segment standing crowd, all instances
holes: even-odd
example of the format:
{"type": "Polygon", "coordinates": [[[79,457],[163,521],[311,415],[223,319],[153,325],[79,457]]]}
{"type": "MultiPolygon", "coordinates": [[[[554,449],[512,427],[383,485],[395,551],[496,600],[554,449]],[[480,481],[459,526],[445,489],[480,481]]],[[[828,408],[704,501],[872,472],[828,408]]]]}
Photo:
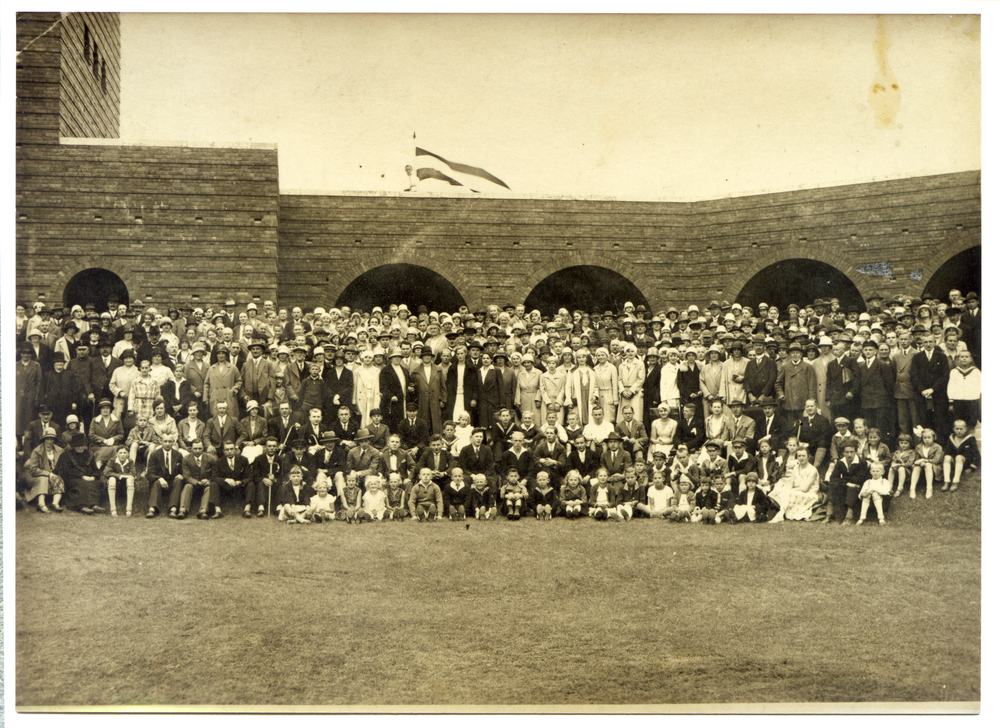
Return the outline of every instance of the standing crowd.
{"type": "Polygon", "coordinates": [[[872,509],[883,526],[894,497],[955,491],[964,473],[981,465],[975,430],[980,418],[981,317],[978,296],[953,289],[946,300],[870,297],[863,312],[827,298],[786,308],[719,303],[653,312],[627,302],[620,311],[559,310],[552,317],[511,304],[448,314],[394,305],[365,312],[348,308],[278,308],[271,303],[166,310],[114,300],[53,311],[43,303],[17,307],[18,363],[16,367],[18,497],[43,513],[67,509],[117,516],[120,498],[131,517],[137,492],[148,491],[145,516],[222,518],[224,500],[237,501],[244,517],[274,515],[290,523],[413,519],[583,516],[616,520],[646,517],[704,523],[809,520],[862,524],[872,509]]]}

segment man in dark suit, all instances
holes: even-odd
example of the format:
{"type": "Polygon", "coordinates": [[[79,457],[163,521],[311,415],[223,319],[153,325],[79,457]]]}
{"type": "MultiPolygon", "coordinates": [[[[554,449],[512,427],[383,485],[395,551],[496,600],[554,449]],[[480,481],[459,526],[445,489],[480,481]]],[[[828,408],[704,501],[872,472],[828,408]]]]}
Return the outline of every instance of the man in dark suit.
{"type": "Polygon", "coordinates": [[[950,374],[950,368],[946,355],[935,344],[933,334],[925,333],[921,341],[921,350],[914,354],[911,364],[911,379],[917,404],[917,411],[923,420],[920,425],[932,428],[936,434],[938,443],[944,442],[950,434],[951,424],[948,411],[947,387],[950,374]]]}
{"type": "Polygon", "coordinates": [[[847,344],[850,340],[848,336],[841,336],[836,339],[831,352],[833,357],[827,364],[826,375],[827,379],[825,393],[830,409],[832,418],[844,417],[852,421],[858,411],[860,378],[857,361],[847,351],[847,344]]]}
{"type": "MultiPolygon", "coordinates": [[[[883,362],[876,357],[877,345],[873,340],[866,340],[862,346],[863,361],[858,365],[861,414],[869,426],[878,428],[884,436],[891,438],[891,414],[895,406],[895,366],[889,362],[883,362]]],[[[945,359],[945,376],[947,380],[947,360],[945,359]]]]}
{"type": "Polygon", "coordinates": [[[581,476],[581,482],[587,489],[590,479],[600,465],[597,454],[587,444],[586,439],[581,433],[573,442],[567,458],[566,471],[577,470],[581,476]]]}
{"type": "Polygon", "coordinates": [[[235,443],[239,436],[237,419],[228,413],[228,403],[224,401],[219,401],[216,406],[218,416],[212,417],[207,424],[206,431],[209,440],[211,452],[218,453],[223,451],[223,444],[231,439],[235,443]]]}
{"type": "Polygon", "coordinates": [[[483,474],[486,478],[490,492],[495,494],[498,489],[495,462],[492,451],[484,444],[485,428],[478,427],[473,430],[470,444],[463,447],[459,455],[457,465],[462,468],[465,474],[466,481],[470,483],[473,475],[483,474]]]}
{"type": "Polygon", "coordinates": [[[377,462],[377,470],[380,475],[387,480],[391,474],[395,473],[399,474],[403,486],[408,496],[412,481],[418,471],[416,467],[416,462],[410,453],[401,447],[401,437],[397,434],[390,434],[388,438],[388,446],[381,452],[377,462]]]}
{"type": "Polygon", "coordinates": [[[506,354],[500,350],[494,357],[495,371],[498,375],[499,403],[500,408],[506,407],[513,413],[516,399],[516,383],[517,377],[513,370],[508,365],[508,360],[506,354]]]}
{"type": "Polygon", "coordinates": [[[216,459],[213,475],[217,490],[220,496],[216,510],[219,515],[214,517],[221,517],[221,493],[243,492],[252,481],[249,461],[239,453],[234,442],[230,441],[223,444],[223,454],[216,459]]]}
{"type": "Polygon", "coordinates": [[[418,418],[419,404],[414,400],[407,403],[406,408],[406,417],[399,423],[397,432],[400,436],[403,448],[409,452],[414,459],[419,458],[420,451],[429,444],[430,431],[427,423],[418,418]]]}
{"type": "Polygon", "coordinates": [[[770,357],[766,355],[766,338],[762,332],[754,335],[752,339],[753,351],[748,358],[743,383],[748,399],[748,414],[753,411],[758,411],[760,397],[775,395],[775,385],[777,378],[777,367],[775,361],[770,357]]]}
{"type": "Polygon", "coordinates": [[[379,386],[381,397],[381,408],[385,416],[385,423],[391,433],[398,432],[399,423],[404,419],[406,395],[410,387],[409,374],[405,367],[401,366],[402,358],[402,351],[394,346],[389,353],[389,364],[382,369],[379,376],[379,386]]]}
{"type": "Polygon", "coordinates": [[[174,376],[161,386],[161,394],[166,408],[167,414],[179,420],[187,415],[188,404],[195,399],[190,383],[185,380],[185,364],[177,363],[174,368],[174,376]]]}
{"type": "Polygon", "coordinates": [[[831,442],[833,431],[830,421],[824,416],[818,412],[818,406],[815,399],[808,399],[805,403],[803,415],[800,419],[797,427],[799,442],[807,446],[814,466],[819,469],[825,458],[831,442]]]}
{"type": "Polygon", "coordinates": [[[685,444],[691,453],[696,453],[704,443],[705,439],[704,423],[696,416],[699,405],[689,402],[683,406],[676,433],[675,438],[677,444],[685,444]]]}
{"type": "Polygon", "coordinates": [[[287,443],[297,436],[298,431],[302,425],[301,416],[297,413],[292,412],[291,406],[288,402],[284,402],[279,405],[277,414],[268,420],[268,434],[277,438],[283,449],[287,449],[287,443]],[[289,436],[289,432],[293,433],[289,436]]]}
{"type": "Polygon", "coordinates": [[[243,518],[250,518],[252,509],[256,504],[258,518],[268,516],[267,509],[270,495],[270,505],[272,509],[277,505],[278,489],[282,481],[283,472],[280,458],[277,453],[278,449],[278,442],[276,438],[270,436],[266,441],[264,453],[260,454],[251,464],[251,483],[247,486],[246,495],[246,501],[243,514],[243,518]]]}
{"type": "MultiPolygon", "coordinates": [[[[354,372],[345,366],[346,356],[343,349],[337,349],[333,354],[332,367],[329,361],[325,363],[322,377],[326,384],[326,401],[324,405],[324,412],[332,412],[335,416],[341,406],[348,406],[352,413],[352,420],[356,420],[354,409],[352,405],[354,386],[354,372]]],[[[326,347],[331,345],[325,345],[325,351],[329,351],[326,347]]]]}
{"type": "Polygon", "coordinates": [[[149,504],[146,518],[154,518],[160,513],[161,503],[165,498],[164,490],[168,490],[169,518],[183,518],[187,516],[178,514],[184,482],[182,455],[174,446],[174,438],[169,435],[164,438],[162,447],[149,455],[147,467],[147,479],[150,485],[149,504]]]}
{"type": "Polygon", "coordinates": [[[107,337],[101,337],[97,353],[92,353],[88,360],[90,365],[87,381],[88,398],[92,405],[104,398],[114,401],[114,397],[110,390],[108,385],[115,370],[122,365],[121,361],[111,355],[112,344],[107,337]]]}
{"type": "Polygon", "coordinates": [[[200,494],[200,505],[197,517],[202,521],[211,517],[222,518],[220,506],[220,493],[214,475],[216,457],[206,453],[203,442],[197,440],[191,444],[191,452],[182,459],[182,472],[184,479],[184,485],[181,493],[179,518],[187,517],[193,497],[200,494]]]}
{"type": "Polygon", "coordinates": [[[478,371],[480,382],[479,418],[478,425],[488,430],[495,423],[495,414],[501,406],[501,396],[500,392],[502,376],[499,371],[492,363],[492,357],[484,353],[481,358],[481,365],[478,371]]]}
{"type": "Polygon", "coordinates": [[[967,295],[965,300],[966,312],[961,315],[959,326],[963,340],[972,356],[976,366],[982,369],[981,350],[981,329],[982,321],[978,295],[973,292],[967,295]]]}
{"type": "Polygon", "coordinates": [[[424,450],[416,464],[415,472],[419,473],[423,467],[429,468],[432,472],[431,480],[444,490],[450,481],[450,471],[455,464],[453,459],[444,447],[443,437],[439,435],[431,435],[429,448],[424,450]]]}
{"type": "Polygon", "coordinates": [[[789,435],[788,423],[784,416],[777,413],[777,402],[773,397],[765,396],[758,401],[762,411],[758,414],[755,435],[758,445],[764,437],[769,437],[773,450],[784,455],[786,439],[789,435]]]}

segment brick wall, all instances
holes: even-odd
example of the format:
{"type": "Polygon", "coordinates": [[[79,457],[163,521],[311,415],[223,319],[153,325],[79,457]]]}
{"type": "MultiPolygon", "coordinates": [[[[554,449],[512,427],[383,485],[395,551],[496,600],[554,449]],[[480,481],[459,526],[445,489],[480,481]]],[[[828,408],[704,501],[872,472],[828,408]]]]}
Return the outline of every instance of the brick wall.
{"type": "Polygon", "coordinates": [[[16,46],[18,51],[16,73],[16,144],[58,144],[60,124],[60,101],[62,17],[60,13],[18,13],[16,24],[16,46]]]}
{"type": "Polygon", "coordinates": [[[744,285],[769,264],[792,257],[824,261],[846,274],[865,297],[874,292],[919,295],[933,271],[954,254],[981,242],[980,172],[963,173],[689,203],[606,201],[454,199],[377,196],[281,195],[279,298],[332,303],[353,279],[372,268],[389,263],[410,263],[431,268],[451,281],[470,305],[487,302],[522,301],[547,275],[573,265],[598,265],[618,272],[634,282],[654,308],[705,302],[706,296],[735,300],[744,285]],[[891,265],[892,278],[857,271],[858,267],[885,262],[891,265]],[[921,269],[920,280],[909,276],[921,269]]]}
{"type": "Polygon", "coordinates": [[[18,300],[34,301],[42,293],[47,301],[61,304],[64,286],[75,273],[91,267],[104,267],[122,277],[132,298],[143,297],[160,306],[197,302],[215,305],[230,294],[246,302],[253,293],[272,298],[277,294],[277,243],[278,181],[277,152],[273,149],[215,149],[180,147],[150,147],[61,145],[22,147],[17,162],[16,280],[18,300]]]}

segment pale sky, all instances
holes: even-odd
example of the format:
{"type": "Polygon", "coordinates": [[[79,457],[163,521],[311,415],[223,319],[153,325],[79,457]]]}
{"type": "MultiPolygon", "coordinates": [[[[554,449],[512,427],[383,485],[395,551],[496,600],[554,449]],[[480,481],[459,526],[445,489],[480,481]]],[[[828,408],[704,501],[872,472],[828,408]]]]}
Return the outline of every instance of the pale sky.
{"type": "MultiPolygon", "coordinates": [[[[400,192],[408,186],[404,166],[424,167],[435,161],[412,156],[415,144],[452,160],[485,168],[511,186],[511,192],[482,182],[482,195],[596,197],[645,200],[691,200],[980,169],[980,22],[971,16],[872,16],[318,15],[122,15],[123,72],[122,139],[277,143],[281,190],[400,192]],[[872,95],[874,83],[887,90],[872,95]]],[[[417,187],[424,192],[470,194],[431,180],[417,187]]]]}

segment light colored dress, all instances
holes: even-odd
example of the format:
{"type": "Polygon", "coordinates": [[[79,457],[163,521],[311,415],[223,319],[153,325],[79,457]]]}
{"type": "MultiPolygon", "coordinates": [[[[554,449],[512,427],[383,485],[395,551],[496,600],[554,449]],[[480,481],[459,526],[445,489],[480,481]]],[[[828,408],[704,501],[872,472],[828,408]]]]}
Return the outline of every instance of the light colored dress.
{"type": "Polygon", "coordinates": [[[559,408],[557,423],[562,426],[564,419],[564,410],[567,380],[567,371],[557,366],[552,374],[545,372],[541,374],[540,383],[542,405],[541,410],[543,417],[548,413],[548,404],[557,404],[559,408]]]}
{"type": "Polygon", "coordinates": [[[743,382],[737,383],[733,381],[733,376],[745,376],[745,372],[748,360],[745,356],[737,362],[734,358],[729,358],[723,365],[723,369],[721,381],[722,390],[721,395],[724,398],[727,409],[730,402],[735,400],[746,402],[747,398],[743,382]]]}
{"type": "Polygon", "coordinates": [[[789,463],[785,476],[777,482],[770,495],[784,512],[785,520],[805,520],[809,518],[818,502],[819,490],[819,474],[816,468],[811,464],[800,465],[797,461],[789,463]]]}
{"type": "Polygon", "coordinates": [[[232,391],[234,387],[238,390],[242,385],[242,378],[236,366],[228,362],[218,362],[210,366],[206,374],[203,398],[210,408],[210,414],[215,417],[217,413],[215,406],[223,400],[228,403],[228,415],[234,417],[238,417],[239,411],[236,396],[232,391]]]}
{"type": "Polygon", "coordinates": [[[529,411],[534,413],[534,422],[536,426],[544,421],[541,408],[540,388],[542,375],[538,369],[533,368],[530,372],[520,368],[517,374],[516,383],[515,400],[520,407],[522,414],[529,411]]]}
{"type": "Polygon", "coordinates": [[[597,364],[594,369],[594,382],[598,395],[599,405],[603,408],[605,422],[614,423],[619,399],[619,392],[618,371],[614,364],[606,362],[602,364],[597,364]]]}
{"type": "Polygon", "coordinates": [[[353,400],[360,413],[360,427],[367,428],[371,421],[370,410],[380,407],[379,369],[373,365],[367,364],[362,366],[355,374],[353,400]]]}
{"type": "Polygon", "coordinates": [[[658,451],[666,453],[668,460],[674,447],[673,442],[676,436],[677,422],[669,417],[665,422],[662,417],[653,420],[651,424],[650,440],[651,444],[647,453],[647,462],[653,462],[653,453],[658,451]],[[668,443],[656,443],[660,439],[666,439],[668,443]]]}
{"type": "Polygon", "coordinates": [[[643,407],[644,403],[643,385],[646,377],[644,365],[639,359],[635,358],[630,361],[626,359],[620,364],[618,372],[619,376],[620,397],[617,423],[624,421],[622,411],[627,405],[632,407],[636,417],[641,421],[644,413],[643,407]],[[622,392],[627,390],[633,393],[631,397],[626,397],[622,392]]]}

